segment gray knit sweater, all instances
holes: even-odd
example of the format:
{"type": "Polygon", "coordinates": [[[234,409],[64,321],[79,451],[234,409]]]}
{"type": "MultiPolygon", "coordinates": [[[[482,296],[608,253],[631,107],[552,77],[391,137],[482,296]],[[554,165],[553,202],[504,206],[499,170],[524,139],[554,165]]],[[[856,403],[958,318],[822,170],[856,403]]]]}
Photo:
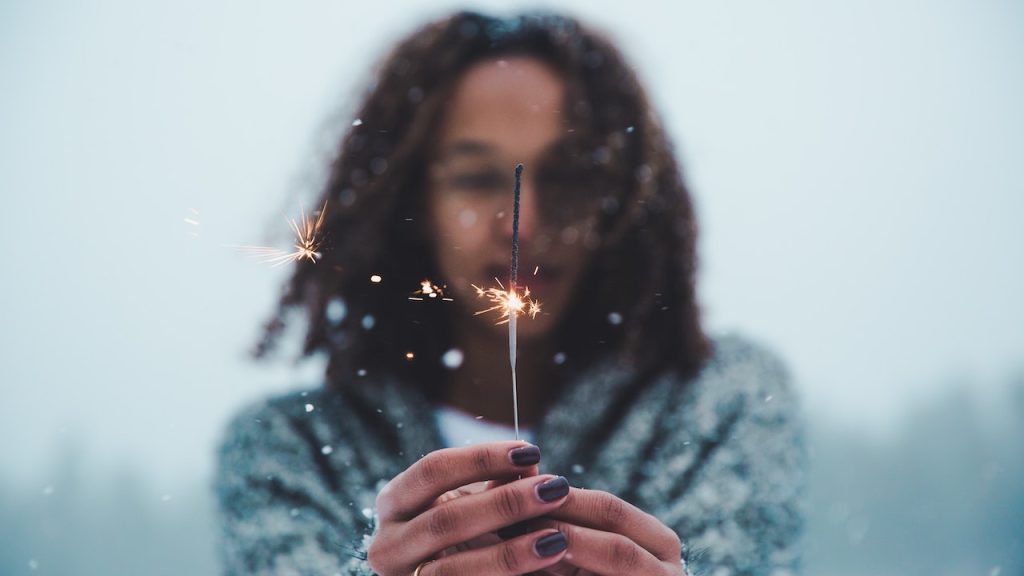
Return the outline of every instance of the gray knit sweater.
{"type": "MultiPolygon", "coordinates": [[[[630,388],[637,375],[622,366],[602,366],[570,383],[539,425],[536,439],[543,452],[542,472],[565,475],[573,486],[610,491],[659,518],[681,536],[690,572],[709,576],[794,574],[797,570],[805,457],[798,406],[783,366],[771,353],[735,336],[716,339],[714,355],[698,376],[686,382],[669,372],[656,378],[636,394],[630,388]]],[[[394,380],[367,376],[363,385],[342,392],[310,391],[269,399],[242,411],[229,425],[219,455],[216,488],[223,529],[222,553],[227,575],[372,575],[364,556],[374,529],[374,503],[379,487],[423,455],[443,446],[430,405],[420,393],[394,380]]]]}

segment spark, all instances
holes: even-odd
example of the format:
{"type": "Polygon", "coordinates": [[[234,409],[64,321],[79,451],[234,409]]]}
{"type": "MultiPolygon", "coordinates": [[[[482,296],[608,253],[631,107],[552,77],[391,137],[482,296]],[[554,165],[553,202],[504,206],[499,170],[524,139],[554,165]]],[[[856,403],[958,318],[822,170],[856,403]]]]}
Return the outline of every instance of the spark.
{"type": "Polygon", "coordinates": [[[427,279],[420,281],[420,288],[409,295],[409,300],[418,301],[422,301],[426,299],[439,299],[445,301],[453,301],[453,299],[445,296],[445,290],[446,286],[440,286],[427,279]]]}
{"type": "Polygon", "coordinates": [[[199,211],[193,208],[188,209],[196,218],[188,217],[183,218],[183,221],[196,229],[197,230],[190,231],[189,234],[194,237],[198,237],[199,233],[198,229],[200,225],[200,223],[197,218],[199,217],[199,211]]]}
{"type": "Polygon", "coordinates": [[[471,286],[476,290],[478,297],[486,298],[493,306],[476,312],[475,315],[497,312],[499,313],[498,325],[509,323],[512,317],[526,315],[533,319],[541,310],[541,303],[531,298],[529,288],[524,286],[522,295],[513,289],[506,289],[499,280],[495,279],[499,287],[483,288],[475,285],[471,286]]]}
{"type": "Polygon", "coordinates": [[[261,261],[276,266],[306,260],[315,263],[323,257],[320,248],[323,240],[321,230],[326,211],[327,203],[326,200],[316,219],[312,214],[308,218],[303,209],[300,213],[300,222],[293,219],[285,219],[295,235],[295,243],[292,251],[288,251],[271,247],[255,246],[233,246],[238,250],[258,257],[261,261]]]}

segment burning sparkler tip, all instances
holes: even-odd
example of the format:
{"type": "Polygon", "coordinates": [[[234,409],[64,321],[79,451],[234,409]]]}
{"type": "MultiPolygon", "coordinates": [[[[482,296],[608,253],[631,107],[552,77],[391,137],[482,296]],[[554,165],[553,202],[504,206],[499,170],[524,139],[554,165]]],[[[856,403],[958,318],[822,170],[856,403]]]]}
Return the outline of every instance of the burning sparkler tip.
{"type": "Polygon", "coordinates": [[[439,285],[434,283],[429,279],[420,280],[420,288],[409,295],[409,300],[422,301],[426,299],[440,299],[444,301],[452,301],[452,299],[445,297],[445,291],[448,286],[439,285]]]}
{"type": "Polygon", "coordinates": [[[493,306],[476,312],[475,315],[484,314],[490,312],[499,312],[498,325],[508,323],[511,318],[526,315],[533,319],[541,310],[541,303],[531,298],[529,288],[525,286],[520,294],[515,288],[505,289],[499,280],[499,288],[482,288],[475,285],[471,285],[476,291],[479,297],[487,298],[493,306]]]}
{"type": "Polygon", "coordinates": [[[300,208],[301,225],[293,219],[286,219],[296,238],[293,251],[289,252],[270,247],[256,246],[234,246],[238,250],[247,252],[258,257],[264,262],[276,267],[292,262],[296,263],[306,260],[315,263],[324,257],[320,250],[322,242],[321,229],[326,211],[327,201],[319,212],[319,216],[315,219],[306,216],[304,209],[300,208]]]}

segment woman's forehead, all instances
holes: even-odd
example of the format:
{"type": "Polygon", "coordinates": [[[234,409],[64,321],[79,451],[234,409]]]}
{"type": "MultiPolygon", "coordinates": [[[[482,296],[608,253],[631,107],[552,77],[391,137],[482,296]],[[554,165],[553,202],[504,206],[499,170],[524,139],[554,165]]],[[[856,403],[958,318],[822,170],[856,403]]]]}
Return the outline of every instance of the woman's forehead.
{"type": "Polygon", "coordinates": [[[442,155],[459,154],[490,154],[508,147],[538,151],[563,134],[565,120],[562,109],[565,97],[565,83],[545,64],[533,58],[517,57],[507,59],[485,60],[468,69],[456,83],[442,126],[442,155]]]}

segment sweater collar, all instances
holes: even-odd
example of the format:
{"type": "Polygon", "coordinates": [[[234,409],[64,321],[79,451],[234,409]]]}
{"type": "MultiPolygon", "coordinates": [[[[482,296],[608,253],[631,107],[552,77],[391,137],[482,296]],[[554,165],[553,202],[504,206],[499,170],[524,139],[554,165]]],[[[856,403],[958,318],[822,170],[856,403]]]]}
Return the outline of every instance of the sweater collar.
{"type": "MultiPolygon", "coordinates": [[[[636,378],[636,371],[621,362],[608,360],[580,373],[570,380],[555,399],[536,430],[536,439],[544,455],[542,469],[546,472],[567,475],[590,462],[600,450],[600,439],[610,432],[607,427],[615,424],[609,421],[608,414],[614,411],[615,404],[623,402],[636,378]]],[[[420,389],[393,376],[386,376],[371,384],[349,387],[347,391],[373,410],[380,426],[391,430],[397,443],[397,450],[388,467],[395,469],[379,472],[396,474],[428,453],[444,447],[434,414],[435,406],[420,389]]]]}

